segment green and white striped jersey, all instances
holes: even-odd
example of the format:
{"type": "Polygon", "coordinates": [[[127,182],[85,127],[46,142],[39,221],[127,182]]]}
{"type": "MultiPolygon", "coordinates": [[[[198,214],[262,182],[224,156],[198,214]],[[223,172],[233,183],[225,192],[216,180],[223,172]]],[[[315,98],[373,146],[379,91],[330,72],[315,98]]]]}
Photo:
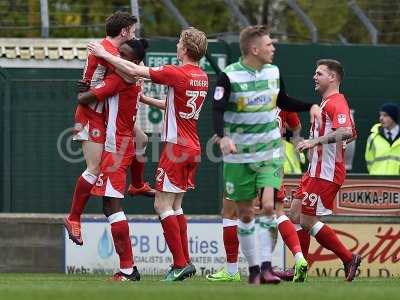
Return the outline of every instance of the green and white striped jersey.
{"type": "Polygon", "coordinates": [[[238,153],[226,155],[223,158],[224,162],[233,163],[250,163],[273,160],[279,160],[283,159],[283,151],[280,132],[278,125],[276,103],[280,87],[280,75],[278,67],[274,65],[264,65],[261,70],[256,70],[244,65],[241,60],[232,64],[225,68],[224,72],[229,79],[231,87],[229,101],[224,116],[225,135],[230,137],[236,145],[238,153]]]}

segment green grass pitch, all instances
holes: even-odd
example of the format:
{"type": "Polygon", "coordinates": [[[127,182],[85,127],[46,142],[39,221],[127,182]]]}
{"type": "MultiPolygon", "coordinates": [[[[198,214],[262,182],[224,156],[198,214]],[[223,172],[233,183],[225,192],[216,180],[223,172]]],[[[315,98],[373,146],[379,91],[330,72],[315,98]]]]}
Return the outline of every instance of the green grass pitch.
{"type": "Polygon", "coordinates": [[[0,300],[38,299],[99,300],[133,299],[144,300],[149,299],[153,300],[160,299],[166,300],[171,299],[177,300],[182,299],[190,300],[195,299],[211,300],[216,299],[229,300],[266,299],[281,300],[285,299],[298,300],[307,299],[327,300],[331,299],[340,300],[348,299],[353,300],[363,300],[367,299],[376,300],[383,300],[400,299],[400,278],[382,279],[378,278],[358,279],[351,283],[344,282],[342,278],[311,278],[304,284],[285,282],[275,286],[265,285],[257,287],[249,286],[243,278],[241,283],[211,283],[200,277],[189,279],[183,282],[168,283],[160,282],[160,278],[144,276],[140,282],[108,282],[107,277],[86,275],[86,276],[55,274],[9,274],[0,274],[0,300]]]}

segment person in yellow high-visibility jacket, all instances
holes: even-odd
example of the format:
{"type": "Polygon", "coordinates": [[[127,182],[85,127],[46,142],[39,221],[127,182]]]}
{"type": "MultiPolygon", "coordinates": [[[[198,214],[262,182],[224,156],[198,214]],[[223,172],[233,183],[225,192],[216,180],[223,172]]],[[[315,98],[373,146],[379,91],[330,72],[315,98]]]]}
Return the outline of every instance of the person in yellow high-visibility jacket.
{"type": "Polygon", "coordinates": [[[295,112],[280,111],[279,113],[278,120],[280,127],[284,145],[285,162],[284,163],[284,174],[302,174],[301,164],[305,164],[305,158],[303,153],[300,154],[295,148],[293,142],[288,140],[286,135],[288,130],[290,130],[292,134],[292,140],[300,139],[301,125],[300,120],[297,113],[295,112]]]}
{"type": "Polygon", "coordinates": [[[371,130],[371,133],[367,141],[365,157],[369,174],[374,175],[400,175],[400,141],[399,118],[399,105],[392,103],[385,103],[381,108],[379,115],[379,119],[380,123],[374,125],[371,130]]]}

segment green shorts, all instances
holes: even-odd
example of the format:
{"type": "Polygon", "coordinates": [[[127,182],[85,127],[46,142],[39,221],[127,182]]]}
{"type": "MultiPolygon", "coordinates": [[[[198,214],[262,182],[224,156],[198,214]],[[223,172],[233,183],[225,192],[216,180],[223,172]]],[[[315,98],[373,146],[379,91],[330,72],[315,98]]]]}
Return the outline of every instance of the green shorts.
{"type": "Polygon", "coordinates": [[[254,199],[257,195],[258,190],[265,187],[271,187],[277,189],[281,186],[283,174],[283,160],[275,160],[273,161],[267,161],[255,163],[224,163],[223,167],[224,187],[226,197],[231,200],[236,201],[249,201],[254,199]]]}

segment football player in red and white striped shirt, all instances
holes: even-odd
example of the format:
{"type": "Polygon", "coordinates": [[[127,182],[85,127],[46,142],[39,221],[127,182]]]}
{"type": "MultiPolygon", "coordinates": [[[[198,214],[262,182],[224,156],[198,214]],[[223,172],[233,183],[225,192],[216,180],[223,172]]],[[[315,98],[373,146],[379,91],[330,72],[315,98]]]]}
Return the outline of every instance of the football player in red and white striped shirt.
{"type": "MultiPolygon", "coordinates": [[[[80,219],[90,195],[90,191],[97,179],[99,172],[99,167],[104,146],[106,132],[104,114],[104,103],[99,101],[95,101],[88,105],[83,105],[79,104],[75,113],[75,126],[73,139],[81,142],[87,168],[77,180],[73,196],[70,213],[68,217],[64,219],[64,224],[69,234],[70,239],[79,246],[83,244],[81,233],[80,219]]],[[[128,40],[134,38],[135,25],[137,18],[127,13],[121,12],[117,12],[106,19],[106,36],[101,43],[106,50],[113,55],[119,56],[118,47],[128,40]]],[[[105,60],[89,54],[84,69],[82,82],[86,84],[90,87],[94,87],[101,83],[107,75],[113,71],[113,66],[105,61],[105,60]]]]}
{"type": "MultiPolygon", "coordinates": [[[[94,186],[91,191],[91,195],[103,196],[103,211],[110,223],[115,248],[120,260],[120,271],[112,277],[117,281],[137,281],[141,279],[133,261],[132,246],[130,238],[128,223],[120,202],[124,197],[127,171],[135,154],[134,141],[134,127],[138,107],[138,103],[141,93],[141,80],[134,83],[126,83],[117,73],[112,73],[96,86],[88,91],[79,95],[79,102],[84,105],[88,105],[98,102],[105,105],[106,134],[104,148],[100,166],[100,173],[94,186]]],[[[143,60],[147,46],[147,40],[128,40],[119,48],[122,58],[139,63],[143,60]]]]}
{"type": "Polygon", "coordinates": [[[347,281],[352,281],[361,262],[361,256],[350,252],[340,241],[333,229],[320,221],[320,216],[332,214],[333,205],[336,195],[344,181],[346,176],[344,154],[346,142],[356,138],[356,131],[350,114],[350,110],[345,96],[338,91],[344,74],[343,68],[339,61],[328,59],[318,60],[314,77],[315,89],[322,98],[321,107],[321,122],[314,122],[310,131],[310,138],[301,142],[296,146],[299,151],[309,149],[311,156],[308,170],[302,178],[299,186],[296,192],[292,210],[296,223],[298,223],[324,247],[333,252],[343,261],[347,281]]]}
{"type": "Polygon", "coordinates": [[[160,218],[167,244],[173,256],[173,267],[167,274],[165,280],[170,281],[182,280],[194,274],[196,270],[190,260],[188,248],[187,227],[186,220],[181,207],[183,196],[187,189],[194,188],[194,180],[197,167],[200,160],[200,145],[197,130],[197,121],[208,90],[208,76],[199,66],[199,61],[205,54],[207,47],[207,39],[204,33],[194,28],[189,28],[182,31],[177,47],[177,58],[183,64],[179,66],[167,65],[156,68],[150,68],[130,63],[107,53],[101,45],[96,43],[90,43],[88,47],[94,54],[105,59],[114,65],[116,69],[129,78],[141,77],[149,78],[156,83],[168,85],[169,89],[162,138],[165,143],[156,174],[156,190],[155,209],[160,218]]]}

